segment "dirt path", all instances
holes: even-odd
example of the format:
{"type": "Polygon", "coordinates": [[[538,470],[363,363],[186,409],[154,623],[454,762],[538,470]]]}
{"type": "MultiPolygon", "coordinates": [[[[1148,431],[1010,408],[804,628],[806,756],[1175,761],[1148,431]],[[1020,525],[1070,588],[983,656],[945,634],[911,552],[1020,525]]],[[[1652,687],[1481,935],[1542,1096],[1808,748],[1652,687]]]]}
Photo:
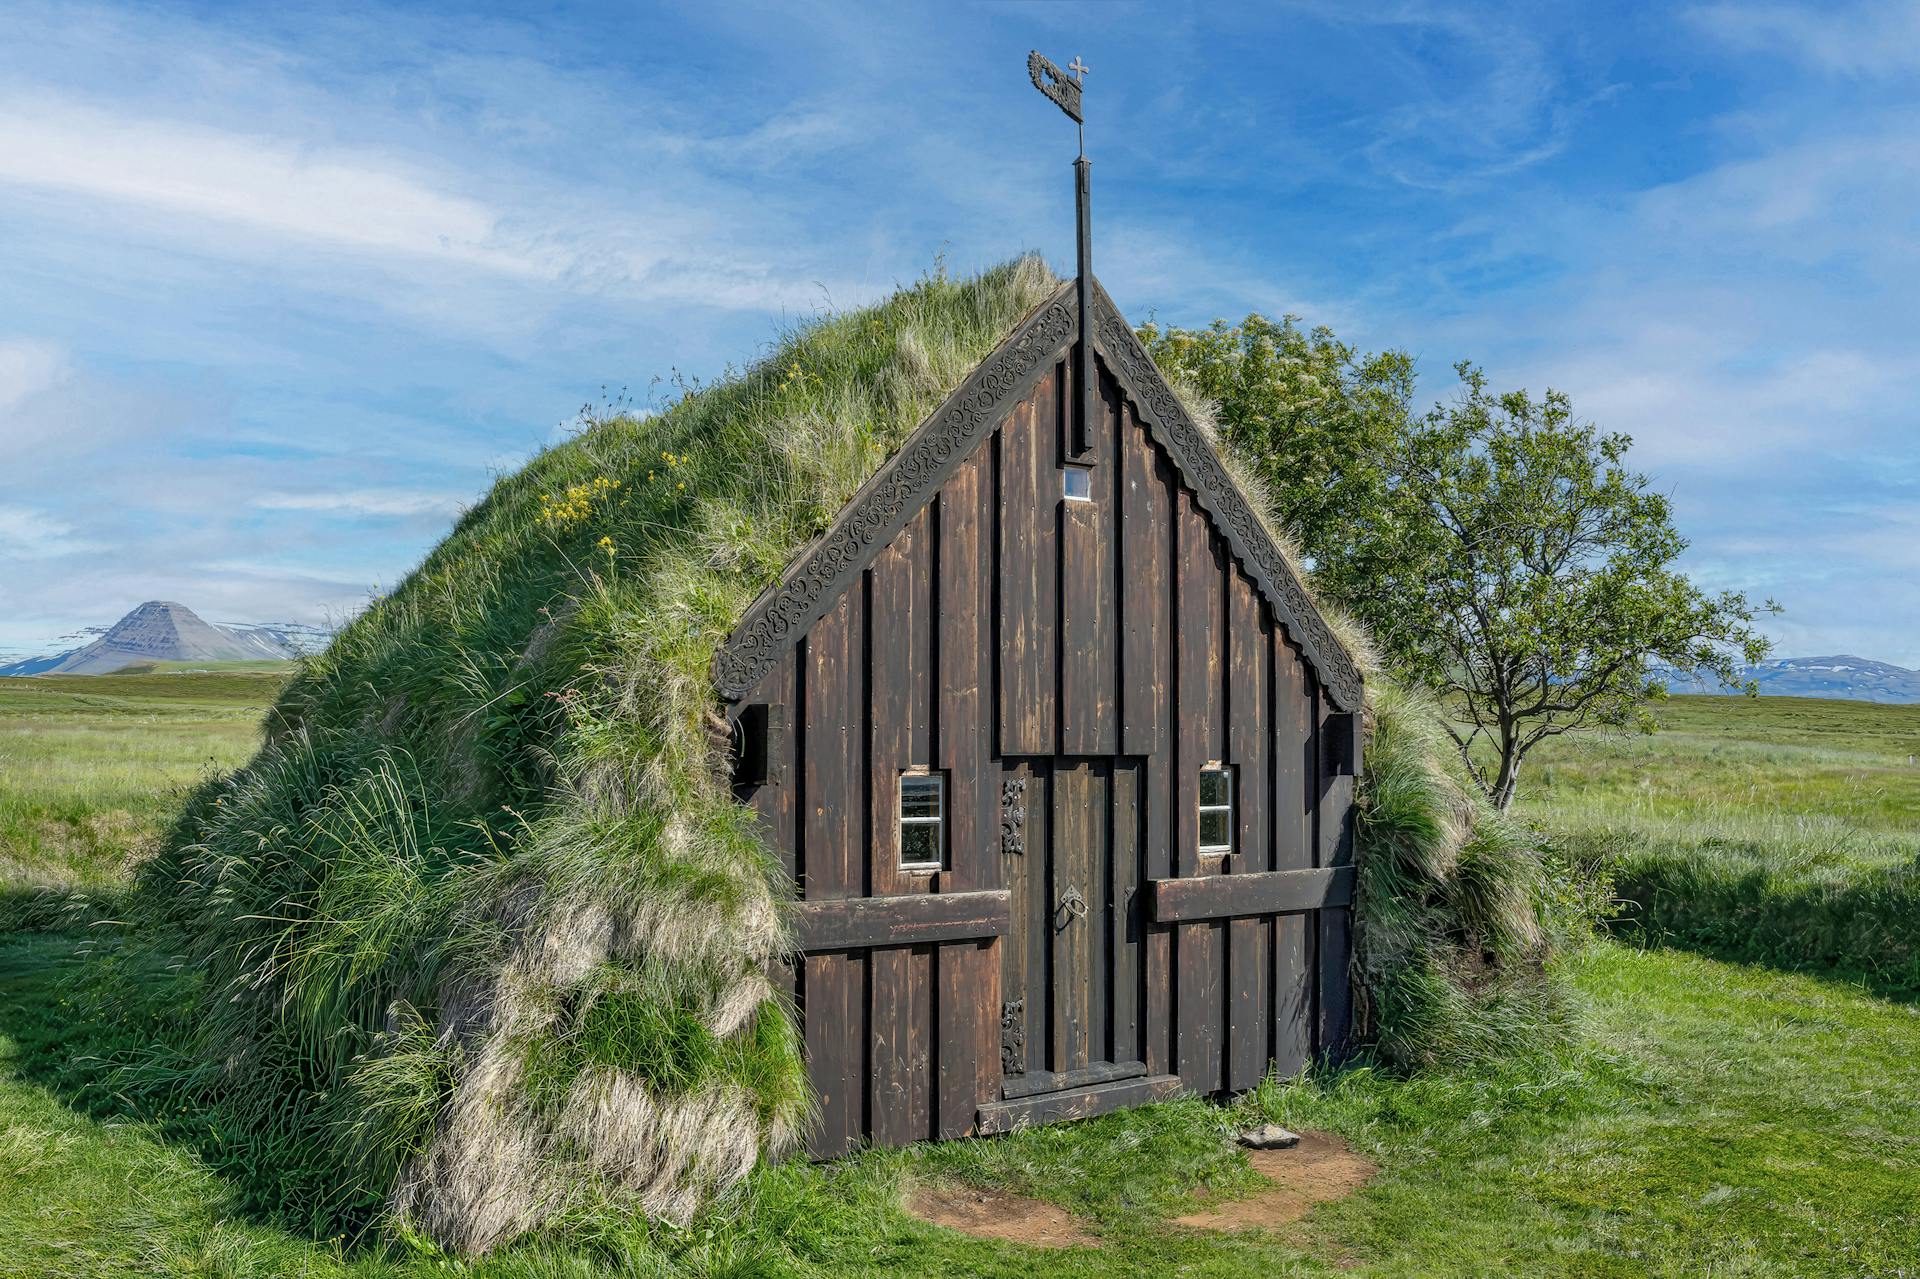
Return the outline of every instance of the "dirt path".
{"type": "Polygon", "coordinates": [[[1337,1137],[1322,1133],[1302,1133],[1300,1143],[1291,1149],[1248,1151],[1250,1165],[1272,1184],[1246,1195],[1175,1219],[1176,1224],[1196,1229],[1227,1231],[1267,1228],[1299,1220],[1317,1204],[1340,1198],[1364,1186],[1380,1169],[1370,1161],[1354,1153],[1337,1137]]]}
{"type": "Polygon", "coordinates": [[[1059,1207],[1035,1199],[963,1185],[928,1184],[919,1187],[907,1198],[906,1211],[922,1220],[980,1238],[1007,1241],[1041,1248],[1098,1247],[1102,1242],[1075,1217],[1059,1207]]]}

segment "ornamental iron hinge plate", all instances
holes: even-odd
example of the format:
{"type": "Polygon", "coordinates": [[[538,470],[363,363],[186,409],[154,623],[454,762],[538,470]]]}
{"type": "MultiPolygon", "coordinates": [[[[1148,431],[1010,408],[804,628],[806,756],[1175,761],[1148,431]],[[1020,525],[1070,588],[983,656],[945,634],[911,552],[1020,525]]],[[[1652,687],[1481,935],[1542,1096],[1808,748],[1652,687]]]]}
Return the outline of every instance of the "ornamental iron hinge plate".
{"type": "Polygon", "coordinates": [[[1001,1004],[1001,1047],[1003,1075],[1023,1075],[1026,1071],[1024,1016],[1024,998],[1001,1004]]]}
{"type": "Polygon", "coordinates": [[[1026,812],[1026,780],[1023,776],[1003,780],[1001,807],[1001,848],[1004,855],[1024,855],[1024,827],[1026,812]]]}

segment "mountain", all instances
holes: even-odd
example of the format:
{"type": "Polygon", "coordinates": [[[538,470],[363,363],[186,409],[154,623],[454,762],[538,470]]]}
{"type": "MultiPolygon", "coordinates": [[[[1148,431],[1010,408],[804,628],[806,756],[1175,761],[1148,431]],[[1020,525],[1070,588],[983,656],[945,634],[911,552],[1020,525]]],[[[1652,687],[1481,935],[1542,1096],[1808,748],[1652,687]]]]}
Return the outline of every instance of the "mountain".
{"type": "MultiPolygon", "coordinates": [[[[1744,669],[1743,677],[1757,681],[1761,695],[1872,701],[1883,703],[1920,703],[1920,671],[1850,655],[1775,659],[1744,669]]],[[[1669,689],[1675,693],[1710,693],[1734,691],[1710,685],[1710,680],[1669,673],[1669,689]]]]}
{"type": "Polygon", "coordinates": [[[287,660],[311,649],[312,628],[291,625],[248,625],[218,626],[205,621],[182,604],[164,601],[144,602],[87,645],[54,655],[27,659],[0,667],[0,676],[48,674],[104,674],[141,662],[166,661],[210,662],[244,660],[287,660]]]}

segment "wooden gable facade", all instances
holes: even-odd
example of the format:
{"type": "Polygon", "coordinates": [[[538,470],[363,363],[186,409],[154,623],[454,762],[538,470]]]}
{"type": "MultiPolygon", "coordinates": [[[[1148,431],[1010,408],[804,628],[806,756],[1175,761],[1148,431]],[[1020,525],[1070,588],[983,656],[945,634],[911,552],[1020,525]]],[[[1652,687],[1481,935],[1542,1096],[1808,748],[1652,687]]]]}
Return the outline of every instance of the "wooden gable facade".
{"type": "Polygon", "coordinates": [[[1082,428],[1072,411],[1076,313],[1069,283],[994,351],[752,608],[718,658],[715,676],[736,728],[735,793],[752,805],[798,886],[798,963],[790,976],[821,1116],[813,1153],[1000,1131],[1190,1091],[1229,1094],[1338,1050],[1347,1036],[1351,807],[1359,750],[1360,674],[1105,292],[1094,306],[1100,411],[1082,428]]]}

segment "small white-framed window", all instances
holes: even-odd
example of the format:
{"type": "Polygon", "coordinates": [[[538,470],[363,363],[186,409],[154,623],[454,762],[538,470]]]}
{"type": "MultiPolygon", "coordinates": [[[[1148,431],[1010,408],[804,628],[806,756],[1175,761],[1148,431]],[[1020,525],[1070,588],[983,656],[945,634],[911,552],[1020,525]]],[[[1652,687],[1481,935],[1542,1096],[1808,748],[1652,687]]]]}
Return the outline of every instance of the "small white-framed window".
{"type": "Polygon", "coordinates": [[[1062,466],[1062,487],[1063,499],[1071,501],[1092,501],[1091,482],[1091,469],[1084,466],[1069,464],[1062,466]]]}
{"type": "Polygon", "coordinates": [[[1198,851],[1201,855],[1227,855],[1233,853],[1234,811],[1234,778],[1232,768],[1216,763],[1209,763],[1200,770],[1199,780],[1198,819],[1199,830],[1198,851]]]}
{"type": "Polygon", "coordinates": [[[945,780],[943,773],[911,771],[901,773],[899,780],[899,843],[901,868],[911,870],[940,870],[944,864],[945,780]]]}

